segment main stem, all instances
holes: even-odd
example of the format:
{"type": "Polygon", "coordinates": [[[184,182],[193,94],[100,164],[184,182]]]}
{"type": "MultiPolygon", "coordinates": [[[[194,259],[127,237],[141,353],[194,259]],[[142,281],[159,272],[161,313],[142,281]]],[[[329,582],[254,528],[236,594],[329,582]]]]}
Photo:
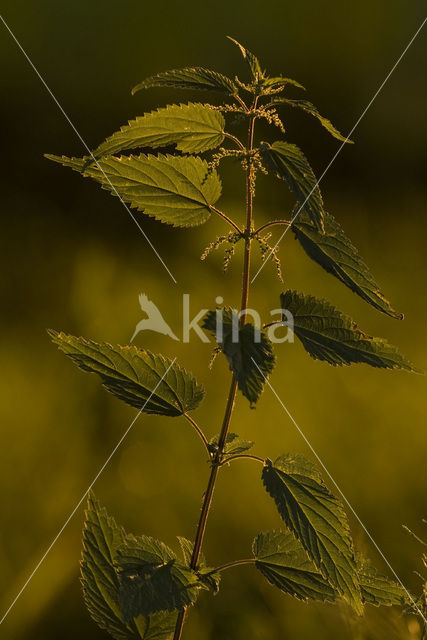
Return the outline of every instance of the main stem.
{"type": "MultiPolygon", "coordinates": [[[[190,566],[193,570],[197,568],[202,547],[208,518],[211,506],[221,460],[224,450],[235,402],[237,387],[237,378],[233,375],[231,382],[216,453],[212,461],[211,471],[204,497],[196,534],[190,566]]],[[[241,307],[240,322],[242,327],[245,323],[249,292],[250,274],[251,239],[253,208],[253,197],[252,176],[253,168],[250,154],[253,149],[255,115],[251,112],[256,108],[257,98],[255,98],[249,114],[249,122],[247,148],[248,152],[246,174],[246,223],[244,233],[245,244],[242,280],[241,307]]],[[[178,615],[173,640],[180,640],[186,616],[186,607],[178,615]]]]}

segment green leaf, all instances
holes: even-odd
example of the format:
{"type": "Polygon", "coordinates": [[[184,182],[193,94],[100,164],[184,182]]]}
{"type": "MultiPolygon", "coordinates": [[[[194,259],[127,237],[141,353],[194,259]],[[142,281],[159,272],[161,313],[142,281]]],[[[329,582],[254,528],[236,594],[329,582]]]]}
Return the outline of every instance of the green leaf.
{"type": "Polygon", "coordinates": [[[287,77],[283,77],[279,76],[279,77],[264,78],[262,84],[263,92],[262,90],[263,95],[269,95],[274,93],[278,93],[285,89],[288,84],[300,89],[305,90],[305,87],[298,82],[292,79],[287,77]]]}
{"type": "Polygon", "coordinates": [[[180,562],[174,552],[163,543],[153,538],[146,536],[127,536],[126,540],[117,550],[115,562],[119,569],[120,595],[121,612],[124,620],[128,621],[141,615],[147,615],[161,611],[168,611],[179,610],[194,603],[197,598],[201,586],[196,574],[187,566],[180,562]]]}
{"type": "MultiPolygon", "coordinates": [[[[175,144],[178,150],[187,153],[197,153],[218,147],[223,142],[225,121],[222,114],[208,105],[189,103],[190,104],[171,105],[146,114],[133,120],[112,135],[93,152],[93,156],[98,159],[106,155],[112,155],[124,150],[147,147],[155,148],[175,144]]],[[[89,156],[88,164],[92,161],[89,156]]]]}
{"type": "Polygon", "coordinates": [[[259,61],[255,55],[247,49],[234,39],[228,36],[227,36],[229,40],[233,42],[240,50],[242,55],[250,70],[253,80],[257,83],[264,78],[264,73],[261,68],[259,61]]]}
{"type": "MultiPolygon", "coordinates": [[[[252,448],[255,443],[251,441],[241,439],[236,433],[229,433],[228,432],[224,449],[224,454],[229,455],[234,455],[242,453],[252,448]]],[[[215,435],[210,441],[209,444],[212,451],[214,452],[217,450],[219,441],[219,435],[215,435]]]]}
{"type": "Polygon", "coordinates": [[[89,494],[83,536],[83,549],[81,565],[81,579],[85,603],[91,616],[101,629],[105,630],[117,640],[169,640],[173,632],[175,617],[164,613],[146,617],[140,616],[128,623],[123,620],[120,609],[119,600],[119,579],[114,564],[114,560],[117,549],[123,543],[126,533],[115,522],[100,505],[92,493],[89,494]]]}
{"type": "MultiPolygon", "coordinates": [[[[185,565],[190,565],[191,560],[194,546],[192,541],[184,537],[178,536],[178,540],[181,548],[184,560],[185,565]]],[[[199,557],[202,558],[202,555],[199,557]]]]}
{"type": "MultiPolygon", "coordinates": [[[[199,557],[199,563],[195,570],[197,576],[200,582],[202,587],[211,590],[215,595],[219,590],[221,576],[219,572],[215,572],[213,568],[207,566],[204,554],[200,552],[199,557]]],[[[186,538],[178,536],[178,540],[184,557],[184,562],[188,567],[190,565],[194,546],[192,542],[186,538]]]]}
{"type": "MultiPolygon", "coordinates": [[[[311,599],[327,602],[335,602],[339,594],[322,576],[308,556],[301,543],[290,532],[276,531],[272,531],[264,533],[260,533],[254,541],[253,550],[256,566],[272,585],[276,586],[287,594],[303,600],[311,599]]],[[[378,574],[375,568],[365,559],[359,556],[356,563],[362,598],[363,603],[378,606],[404,605],[408,603],[408,597],[404,589],[392,580],[378,574]]]]}
{"type": "Polygon", "coordinates": [[[297,336],[310,356],[336,366],[348,365],[352,363],[365,363],[374,367],[390,369],[401,369],[421,373],[407,360],[401,355],[395,347],[382,338],[372,337],[361,331],[350,317],[342,313],[326,301],[294,291],[288,291],[281,295],[281,306],[293,315],[293,326],[284,317],[284,322],[297,336]]]}
{"type": "Polygon", "coordinates": [[[333,125],[329,120],[321,115],[317,109],[311,102],[304,100],[300,100],[280,98],[274,98],[271,103],[271,106],[276,106],[289,105],[289,106],[301,109],[307,113],[317,118],[322,125],[332,136],[341,141],[353,144],[353,141],[343,136],[333,125]]]}
{"type": "Polygon", "coordinates": [[[215,594],[217,594],[219,590],[220,586],[221,576],[220,572],[216,572],[213,568],[203,565],[197,571],[197,576],[199,580],[205,588],[211,591],[215,594]]]}
{"type": "Polygon", "coordinates": [[[161,355],[156,355],[135,346],[124,346],[101,343],[50,330],[50,334],[54,343],[82,369],[99,375],[105,388],[114,395],[128,404],[146,413],[170,416],[179,416],[196,408],[204,397],[204,390],[188,372],[173,361],[161,355]]]}
{"type": "Polygon", "coordinates": [[[287,526],[301,543],[311,559],[324,578],[329,582],[358,613],[362,612],[361,597],[347,518],[341,503],[331,493],[323,482],[319,472],[308,460],[299,455],[283,454],[273,463],[267,459],[263,470],[262,478],[267,491],[275,501],[279,513],[287,526]]]}
{"type": "Polygon", "coordinates": [[[84,177],[90,177],[96,180],[107,190],[140,211],[165,223],[178,227],[187,227],[202,224],[210,217],[211,208],[221,195],[221,183],[216,171],[209,172],[207,162],[197,157],[156,156],[142,154],[138,156],[108,156],[87,167],[87,158],[71,158],[48,155],[46,157],[82,173],[84,177]]]}
{"type": "Polygon", "coordinates": [[[237,94],[238,90],[234,82],[223,74],[200,67],[187,68],[162,72],[146,79],[133,88],[132,93],[133,94],[140,90],[155,87],[164,87],[197,90],[217,91],[231,95],[237,94]]]}
{"type": "Polygon", "coordinates": [[[306,158],[300,149],[296,145],[283,142],[275,142],[271,145],[263,141],[260,146],[260,154],[265,167],[280,179],[286,181],[290,190],[294,193],[302,210],[305,210],[317,228],[323,231],[323,222],[324,208],[321,193],[315,176],[306,158]]]}
{"type": "MultiPolygon", "coordinates": [[[[227,358],[230,368],[237,380],[239,389],[249,401],[253,408],[262,392],[266,379],[273,369],[275,360],[272,350],[272,346],[264,331],[256,328],[248,321],[243,327],[239,327],[239,318],[236,311],[225,308],[222,312],[223,319],[222,324],[222,337],[218,341],[219,346],[227,358]]],[[[217,313],[221,314],[221,310],[208,312],[204,318],[202,326],[216,335],[217,329],[217,313]]]]}
{"type": "Polygon", "coordinates": [[[327,271],[339,279],[354,292],[367,302],[380,311],[394,318],[403,319],[403,315],[395,311],[388,300],[383,295],[368,268],[359,255],[358,252],[333,216],[326,212],[324,214],[324,234],[318,232],[312,223],[305,211],[301,211],[292,224],[292,230],[309,257],[311,258],[327,271]]]}
{"type": "Polygon", "coordinates": [[[377,573],[376,569],[362,556],[358,556],[357,561],[357,567],[361,589],[362,597],[365,602],[372,605],[379,606],[405,605],[411,603],[407,593],[402,586],[390,579],[377,573]]]}
{"type": "Polygon", "coordinates": [[[254,541],[253,550],[256,568],[265,576],[270,583],[290,595],[302,600],[312,599],[327,602],[335,602],[337,593],[321,575],[314,564],[309,558],[301,543],[290,532],[274,531],[260,533],[254,541]]]}

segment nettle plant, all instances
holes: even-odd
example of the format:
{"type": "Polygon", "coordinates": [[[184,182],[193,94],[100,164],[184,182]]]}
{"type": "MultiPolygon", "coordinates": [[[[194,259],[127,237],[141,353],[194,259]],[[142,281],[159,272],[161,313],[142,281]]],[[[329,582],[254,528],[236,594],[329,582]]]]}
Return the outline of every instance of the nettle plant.
{"type": "MultiPolygon", "coordinates": [[[[294,598],[334,603],[343,600],[360,615],[365,604],[412,607],[415,603],[403,586],[377,573],[367,560],[355,552],[344,507],[324,483],[318,469],[303,456],[285,453],[274,461],[247,453],[254,444],[229,431],[238,389],[254,407],[276,362],[266,328],[255,328],[247,316],[252,242],[259,243],[264,261],[271,255],[281,276],[277,247],[269,246],[270,226],[288,225],[308,256],[378,310],[393,318],[401,317],[386,300],[360,256],[332,215],[326,212],[316,178],[303,152],[294,144],[283,140],[255,143],[255,123],[261,119],[273,125],[282,139],[285,132],[280,110],[291,106],[312,115],[338,140],[349,142],[309,101],[287,97],[289,89],[304,89],[298,82],[286,77],[268,77],[253,54],[234,41],[249,67],[249,79],[245,82],[200,67],[162,72],[140,83],[133,92],[154,87],[212,91],[224,96],[225,104],[192,103],[169,105],[138,117],[107,138],[90,156],[81,158],[47,157],[94,179],[133,208],[175,227],[192,227],[206,222],[212,214],[220,216],[232,229],[209,246],[202,257],[226,242],[225,268],[238,241],[244,244],[240,313],[229,307],[208,312],[203,327],[217,336],[217,316],[222,318],[222,335],[217,348],[226,356],[232,375],[220,433],[210,439],[191,415],[204,398],[204,390],[191,374],[171,359],[131,345],[113,345],[51,331],[52,339],[82,370],[99,374],[105,389],[142,413],[186,419],[201,438],[211,466],[194,541],[179,537],[180,554],[152,537],[128,535],[90,493],[83,535],[81,574],[85,603],[93,619],[116,639],[180,639],[188,609],[195,604],[201,590],[219,591],[221,571],[249,562],[273,585],[294,598]],[[284,529],[259,533],[253,543],[251,557],[212,568],[201,552],[218,474],[223,466],[243,458],[262,464],[262,481],[283,522],[284,529]],[[256,228],[252,214],[257,175],[261,171],[285,182],[298,201],[288,220],[273,220],[256,228]],[[243,225],[215,207],[222,190],[217,168],[228,157],[240,162],[246,177],[246,218],[243,225]],[[117,155],[131,150],[170,147],[168,155],[148,153],[117,155]],[[246,121],[248,133],[244,142],[227,128],[246,121]],[[232,340],[232,327],[237,317],[239,341],[232,340]],[[216,150],[207,161],[199,155],[216,150]]],[[[290,289],[281,295],[281,307],[293,316],[293,331],[311,357],[338,366],[361,362],[377,368],[415,370],[387,341],[365,334],[350,318],[325,301],[290,289]]]]}

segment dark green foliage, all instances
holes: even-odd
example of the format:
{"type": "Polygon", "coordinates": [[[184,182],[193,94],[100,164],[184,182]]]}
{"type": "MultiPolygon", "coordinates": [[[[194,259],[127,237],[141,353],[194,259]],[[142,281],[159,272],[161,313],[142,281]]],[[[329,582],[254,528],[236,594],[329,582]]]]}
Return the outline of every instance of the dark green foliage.
{"type": "Polygon", "coordinates": [[[348,522],[342,505],[331,493],[323,482],[320,473],[308,460],[299,455],[283,454],[273,463],[266,461],[262,475],[265,488],[274,500],[281,516],[287,526],[301,543],[318,570],[334,589],[338,591],[353,607],[358,613],[362,612],[361,597],[348,522]]]}
{"type": "Polygon", "coordinates": [[[264,387],[265,379],[273,370],[275,359],[272,350],[272,346],[264,331],[254,327],[251,323],[247,323],[243,326],[239,326],[238,314],[230,309],[207,312],[203,322],[203,327],[216,335],[218,314],[221,313],[222,317],[219,321],[222,325],[222,335],[219,339],[218,343],[226,357],[230,367],[237,379],[239,388],[243,394],[249,401],[252,406],[256,403],[264,387]]]}
{"type": "Polygon", "coordinates": [[[154,156],[142,154],[138,156],[107,156],[96,163],[88,165],[87,159],[59,157],[48,155],[49,159],[62,164],[82,173],[84,177],[90,177],[96,180],[114,195],[118,196],[132,207],[165,223],[178,227],[187,227],[202,224],[210,217],[211,207],[221,196],[221,183],[215,171],[209,172],[205,161],[197,157],[154,156]]]}
{"type": "Polygon", "coordinates": [[[376,569],[362,556],[357,556],[357,568],[363,601],[369,604],[377,606],[386,606],[412,604],[408,594],[401,585],[390,579],[378,573],[376,569]]]}
{"type": "MultiPolygon", "coordinates": [[[[192,417],[186,416],[202,440],[211,470],[194,541],[179,537],[182,556],[152,537],[127,535],[90,494],[83,535],[82,582],[86,607],[99,626],[119,640],[180,640],[186,608],[195,604],[200,590],[219,591],[221,570],[249,562],[273,585],[297,599],[332,603],[343,599],[361,615],[364,604],[383,605],[414,604],[402,586],[379,574],[365,559],[355,557],[348,522],[341,502],[327,488],[315,466],[299,455],[284,454],[275,461],[244,454],[255,444],[229,431],[237,387],[254,407],[276,362],[266,331],[246,321],[245,308],[238,313],[229,307],[208,312],[202,325],[215,336],[233,374],[220,434],[209,439],[192,417]],[[216,568],[210,567],[201,551],[218,473],[224,464],[240,456],[263,463],[262,480],[288,530],[260,533],[253,543],[254,559],[231,562],[216,568]]],[[[228,240],[227,265],[235,245],[241,239],[245,245],[241,300],[244,308],[249,296],[251,242],[258,241],[266,259],[269,235],[259,235],[269,223],[257,229],[252,215],[258,170],[263,170],[286,182],[298,202],[291,215],[291,227],[308,256],[375,308],[391,317],[400,317],[380,291],[368,268],[333,217],[326,213],[317,180],[304,153],[296,145],[284,140],[258,143],[253,129],[259,117],[285,131],[276,109],[284,105],[299,108],[319,120],[323,127],[338,140],[349,142],[311,102],[282,96],[289,87],[305,89],[299,82],[283,76],[269,77],[253,53],[233,39],[249,68],[248,82],[197,66],[155,74],[137,85],[132,92],[152,87],[214,91],[226,100],[219,106],[196,103],[168,105],[131,120],[84,158],[46,156],[94,180],[133,208],[175,227],[191,227],[205,223],[213,212],[232,228],[210,245],[204,255],[228,240]],[[214,206],[220,197],[222,185],[216,169],[225,156],[239,161],[245,171],[246,195],[245,227],[214,206]],[[242,141],[227,128],[246,119],[246,137],[242,141]],[[149,148],[156,153],[133,155],[115,155],[149,148]],[[166,146],[173,152],[166,156],[156,151],[166,146]],[[194,154],[213,152],[206,160],[194,154]]],[[[128,405],[150,414],[179,417],[197,408],[205,393],[192,375],[170,359],[133,346],[110,345],[51,331],[53,342],[83,370],[98,374],[105,388],[128,405]]],[[[281,307],[292,314],[293,322],[284,313],[284,324],[290,326],[311,357],[336,365],[364,362],[378,368],[416,370],[391,344],[363,333],[353,320],[323,300],[289,290],[281,295],[281,307]]],[[[279,263],[276,245],[270,254],[279,263]]],[[[290,224],[280,219],[273,224],[290,224]]]]}
{"type": "MultiPolygon", "coordinates": [[[[244,440],[239,437],[238,434],[232,433],[228,433],[223,451],[224,454],[229,455],[233,455],[240,454],[252,448],[255,443],[252,441],[244,440]]],[[[218,449],[219,434],[211,439],[209,445],[213,453],[218,449]]]]}
{"type": "Polygon", "coordinates": [[[293,315],[293,330],[311,357],[328,362],[333,365],[348,365],[352,363],[365,363],[374,367],[390,369],[400,369],[417,372],[413,365],[402,356],[395,347],[382,338],[372,337],[361,331],[350,317],[342,313],[327,302],[295,291],[288,291],[281,295],[281,306],[293,315]]]}
{"type": "Polygon", "coordinates": [[[236,44],[242,54],[242,55],[250,70],[252,79],[256,84],[261,83],[263,79],[265,74],[262,70],[259,61],[255,55],[234,39],[230,37],[227,37],[235,44],[236,44]]]}
{"type": "Polygon", "coordinates": [[[255,565],[270,583],[290,595],[302,600],[312,599],[327,602],[334,602],[336,598],[336,592],[327,581],[323,578],[297,538],[291,532],[272,531],[265,533],[260,533],[254,541],[253,552],[256,561],[255,565]]]}
{"type": "Polygon", "coordinates": [[[155,87],[164,87],[195,90],[217,91],[223,93],[232,95],[236,94],[238,90],[234,82],[223,74],[200,67],[186,68],[178,70],[171,70],[157,74],[143,81],[132,89],[132,95],[140,90],[155,87]]]}
{"type": "Polygon", "coordinates": [[[316,178],[306,158],[300,149],[296,145],[283,142],[275,142],[271,145],[263,141],[260,146],[260,152],[263,163],[267,169],[277,177],[285,181],[290,189],[296,197],[300,206],[297,208],[306,211],[310,218],[318,229],[323,230],[323,221],[324,211],[322,198],[316,178]]]}
{"type": "MultiPolygon", "coordinates": [[[[302,600],[316,600],[326,602],[334,602],[341,596],[321,574],[308,556],[301,543],[291,532],[273,531],[264,533],[260,533],[254,541],[253,548],[256,566],[272,585],[276,586],[286,593],[302,600]]],[[[363,603],[379,606],[405,605],[409,600],[408,596],[402,587],[387,577],[379,575],[373,567],[360,556],[357,560],[357,576],[360,586],[363,603]]]]}
{"type": "Polygon", "coordinates": [[[156,355],[135,346],[114,346],[107,343],[101,343],[56,332],[50,331],[54,343],[82,369],[100,376],[104,387],[114,395],[128,404],[147,413],[169,416],[178,416],[196,408],[204,397],[204,390],[188,372],[174,362],[160,355],[156,355]]]}
{"type": "Polygon", "coordinates": [[[117,551],[127,537],[123,529],[115,523],[91,493],[88,498],[85,524],[83,532],[83,549],[81,565],[81,579],[86,606],[95,622],[117,640],[168,640],[172,634],[176,616],[164,612],[148,616],[137,616],[126,621],[122,615],[120,604],[120,582],[115,563],[117,551]]]}
{"type": "Polygon", "coordinates": [[[191,103],[187,104],[172,105],[148,113],[131,121],[111,136],[92,153],[95,158],[116,154],[121,151],[147,147],[156,148],[174,144],[177,150],[187,153],[200,153],[217,147],[223,142],[225,121],[222,114],[208,105],[191,103]]]}
{"type": "Polygon", "coordinates": [[[116,558],[120,587],[120,604],[122,616],[125,621],[129,621],[141,615],[149,615],[157,612],[178,610],[195,602],[201,587],[197,575],[186,565],[180,562],[174,552],[163,543],[148,536],[128,536],[123,544],[117,549],[116,558]]]}
{"type": "Polygon", "coordinates": [[[322,125],[332,136],[341,141],[349,143],[353,142],[341,134],[332,124],[329,119],[322,116],[311,102],[304,100],[298,100],[279,97],[280,98],[273,98],[271,105],[275,107],[284,105],[298,108],[317,118],[322,125]]]}
{"type": "Polygon", "coordinates": [[[304,211],[300,211],[292,225],[292,230],[307,254],[328,272],[335,276],[354,292],[374,307],[392,317],[402,319],[402,315],[395,311],[380,290],[368,268],[360,257],[357,250],[346,236],[338,223],[331,214],[324,212],[324,234],[320,233],[311,222],[308,214],[304,211]]]}

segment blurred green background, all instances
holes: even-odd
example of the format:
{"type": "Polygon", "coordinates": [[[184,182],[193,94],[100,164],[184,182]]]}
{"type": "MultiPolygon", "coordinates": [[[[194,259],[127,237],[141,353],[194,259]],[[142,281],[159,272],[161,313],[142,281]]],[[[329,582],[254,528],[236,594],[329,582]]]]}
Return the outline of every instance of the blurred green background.
{"type": "MultiPolygon", "coordinates": [[[[239,302],[241,248],[226,276],[221,275],[221,251],[200,265],[199,254],[225,227],[217,218],[194,230],[175,230],[140,216],[141,224],[179,281],[175,286],[121,205],[92,182],[43,159],[43,152],[82,156],[83,147],[4,27],[0,25],[2,154],[1,190],[3,211],[1,300],[4,306],[0,338],[2,355],[0,479],[1,487],[0,573],[1,613],[6,610],[135,414],[102,390],[96,378],[82,374],[48,342],[46,326],[101,340],[127,342],[141,316],[137,294],[145,291],[165,313],[172,327],[179,332],[182,293],[191,293],[192,309],[213,308],[217,294],[233,305],[239,302]]],[[[131,97],[129,88],[153,72],[199,64],[233,75],[246,73],[240,54],[224,36],[230,34],[252,49],[272,73],[292,76],[308,87],[307,97],[345,134],[349,131],[423,19],[425,4],[415,1],[306,2],[235,0],[168,2],[76,2],[3,0],[1,13],[91,148],[129,119],[168,101],[216,100],[215,96],[154,90],[131,97]]],[[[422,31],[354,134],[355,145],[344,149],[322,182],[325,202],[357,246],[395,307],[406,314],[403,323],[377,313],[309,260],[289,233],[280,248],[286,286],[323,296],[354,317],[365,331],[389,338],[419,367],[427,368],[425,279],[427,270],[426,233],[426,33],[422,31]]],[[[425,377],[360,367],[336,369],[312,360],[296,345],[277,346],[278,364],[272,378],[273,385],[406,586],[418,592],[419,546],[400,528],[403,522],[422,534],[421,518],[427,515],[425,496],[425,377]]],[[[142,417],[95,485],[96,495],[129,531],[157,536],[176,548],[176,535],[193,537],[208,468],[199,442],[184,420],[142,417]]],[[[226,572],[219,596],[202,595],[186,626],[185,640],[262,640],[418,638],[417,623],[391,610],[369,610],[363,620],[356,620],[347,609],[299,603],[273,589],[252,567],[226,572]]],[[[79,509],[3,624],[3,636],[12,640],[104,638],[84,609],[79,586],[80,534],[84,510],[79,509]]],[[[204,546],[211,565],[247,555],[256,532],[281,526],[272,501],[265,497],[256,464],[235,464],[221,472],[204,546]]],[[[182,344],[148,332],[137,337],[138,345],[176,357],[205,384],[208,394],[196,417],[211,436],[218,431],[230,374],[220,357],[210,373],[206,366],[213,345],[182,344]]],[[[239,397],[231,429],[257,442],[255,453],[273,457],[284,451],[311,452],[271,392],[267,390],[254,411],[239,397]]],[[[288,140],[301,145],[319,176],[339,145],[314,120],[292,111],[286,117],[288,140]]],[[[292,203],[283,185],[261,176],[256,203],[256,221],[286,216],[292,203]]],[[[242,219],[243,175],[231,162],[223,163],[224,189],[220,208],[242,219]]],[[[265,312],[277,306],[281,286],[270,263],[255,282],[250,304],[265,312]]],[[[388,570],[359,525],[351,517],[355,541],[383,573],[388,570]]]]}

